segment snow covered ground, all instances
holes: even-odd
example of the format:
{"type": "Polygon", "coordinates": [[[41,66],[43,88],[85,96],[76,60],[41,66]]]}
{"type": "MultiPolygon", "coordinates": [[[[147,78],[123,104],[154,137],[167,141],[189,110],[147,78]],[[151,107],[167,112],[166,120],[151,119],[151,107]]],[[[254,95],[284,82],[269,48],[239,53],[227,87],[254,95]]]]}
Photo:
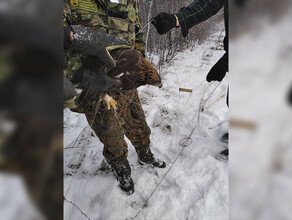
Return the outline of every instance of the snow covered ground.
{"type": "Polygon", "coordinates": [[[128,159],[132,168],[132,175],[135,185],[135,193],[129,197],[121,191],[113,174],[107,170],[102,170],[101,165],[103,158],[102,153],[103,145],[88,125],[85,115],[74,113],[67,109],[64,112],[64,211],[66,220],[81,220],[85,219],[98,220],[123,220],[127,219],[170,220],[224,220],[228,219],[228,163],[217,160],[215,156],[227,146],[220,142],[221,135],[228,130],[228,109],[226,105],[226,94],[228,86],[228,74],[218,87],[218,82],[209,83],[204,80],[211,66],[223,55],[222,45],[218,45],[219,31],[202,44],[178,54],[171,62],[162,67],[163,85],[162,89],[152,86],[144,86],[139,88],[139,93],[148,124],[151,129],[151,147],[154,154],[168,164],[163,170],[140,166],[137,161],[137,156],[131,143],[127,140],[129,152],[128,159]],[[190,145],[183,148],[180,144],[181,140],[191,135],[190,145]],[[180,92],[179,88],[193,89],[193,93],[180,92]],[[199,115],[199,108],[204,104],[204,109],[199,115]]]}

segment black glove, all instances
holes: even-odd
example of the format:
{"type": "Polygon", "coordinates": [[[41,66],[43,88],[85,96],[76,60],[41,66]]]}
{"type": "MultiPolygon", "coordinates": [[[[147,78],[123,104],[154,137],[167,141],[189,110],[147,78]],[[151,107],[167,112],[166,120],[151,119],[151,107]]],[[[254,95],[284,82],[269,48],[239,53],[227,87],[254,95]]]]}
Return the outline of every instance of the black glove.
{"type": "Polygon", "coordinates": [[[220,82],[225,77],[226,73],[228,70],[228,56],[226,52],[217,62],[211,69],[208,74],[206,78],[207,81],[209,82],[214,81],[218,81],[220,82]]]}
{"type": "Polygon", "coordinates": [[[153,19],[151,23],[155,26],[159,34],[164,34],[168,32],[171,29],[175,27],[176,27],[176,19],[174,15],[175,14],[169,14],[165,12],[161,12],[155,17],[153,19]]]}
{"type": "Polygon", "coordinates": [[[71,28],[73,32],[73,40],[70,46],[70,49],[77,50],[82,52],[86,54],[95,56],[107,66],[110,68],[115,68],[115,63],[109,52],[113,47],[111,46],[118,46],[116,45],[123,46],[127,48],[129,47],[129,44],[124,40],[117,37],[117,36],[94,30],[83,26],[77,25],[72,25],[71,28]]]}
{"type": "Polygon", "coordinates": [[[96,88],[103,91],[107,91],[111,90],[114,86],[118,84],[119,80],[115,80],[115,79],[109,76],[108,76],[106,72],[100,68],[96,68],[88,69],[84,67],[80,67],[75,73],[72,79],[73,83],[79,83],[83,86],[88,88],[89,87],[96,88]]]}

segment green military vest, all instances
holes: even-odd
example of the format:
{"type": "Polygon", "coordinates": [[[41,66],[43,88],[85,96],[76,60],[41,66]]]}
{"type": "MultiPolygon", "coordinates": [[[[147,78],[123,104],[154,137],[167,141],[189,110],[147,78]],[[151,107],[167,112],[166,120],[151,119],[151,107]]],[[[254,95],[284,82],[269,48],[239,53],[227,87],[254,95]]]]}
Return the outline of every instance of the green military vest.
{"type": "Polygon", "coordinates": [[[134,47],[135,41],[135,25],[139,26],[139,20],[137,16],[137,11],[136,0],[124,0],[120,0],[121,3],[114,3],[107,0],[70,0],[71,15],[70,22],[71,25],[81,25],[112,34],[116,35],[126,40],[134,47]]]}
{"type": "MultiPolygon", "coordinates": [[[[137,28],[140,29],[141,27],[137,13],[137,7],[136,0],[119,0],[119,3],[110,2],[109,0],[65,0],[64,10],[64,14],[65,22],[70,25],[80,25],[111,34],[113,34],[128,41],[132,47],[143,51],[144,43],[144,37],[143,33],[139,33],[136,37],[135,32],[137,28]],[[138,44],[143,46],[137,46],[138,44]]],[[[81,66],[80,55],[69,53],[65,54],[65,61],[67,68],[64,74],[71,78],[72,74],[81,66]]]]}

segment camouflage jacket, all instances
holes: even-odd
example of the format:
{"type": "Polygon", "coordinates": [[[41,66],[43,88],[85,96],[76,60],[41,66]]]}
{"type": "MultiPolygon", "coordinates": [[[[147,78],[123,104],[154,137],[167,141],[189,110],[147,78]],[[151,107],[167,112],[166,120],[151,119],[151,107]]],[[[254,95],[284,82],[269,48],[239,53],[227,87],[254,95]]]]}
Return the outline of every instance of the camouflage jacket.
{"type": "MultiPolygon", "coordinates": [[[[136,0],[119,0],[120,3],[114,3],[109,0],[64,0],[64,9],[63,11],[64,25],[80,25],[111,34],[113,34],[128,41],[133,46],[131,47],[140,50],[143,54],[145,49],[144,34],[143,32],[139,32],[141,29],[141,25],[137,14],[138,10],[136,0]]],[[[66,51],[64,56],[65,66],[65,75],[71,78],[73,73],[82,66],[80,58],[84,55],[66,51]]]]}

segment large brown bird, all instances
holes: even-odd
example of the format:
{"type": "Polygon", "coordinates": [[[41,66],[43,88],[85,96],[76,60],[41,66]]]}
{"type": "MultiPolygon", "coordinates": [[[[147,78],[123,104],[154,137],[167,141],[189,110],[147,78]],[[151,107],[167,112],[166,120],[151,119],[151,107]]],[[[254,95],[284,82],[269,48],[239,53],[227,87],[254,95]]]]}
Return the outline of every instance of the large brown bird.
{"type": "Polygon", "coordinates": [[[117,79],[118,83],[113,89],[116,90],[128,90],[132,89],[137,88],[142,85],[147,85],[145,84],[153,85],[161,87],[162,86],[161,79],[157,71],[153,65],[149,61],[145,59],[140,51],[134,49],[125,48],[121,49],[117,49],[110,52],[111,56],[112,56],[116,63],[116,67],[109,71],[108,74],[111,77],[117,79]]]}
{"type": "MultiPolygon", "coordinates": [[[[141,52],[137,50],[128,48],[121,48],[110,51],[110,53],[116,64],[116,66],[108,72],[108,75],[116,80],[116,84],[107,92],[113,91],[130,90],[146,84],[162,87],[161,79],[158,72],[152,64],[144,58],[141,52]]],[[[84,103],[90,100],[96,100],[101,96],[106,103],[109,110],[112,106],[116,110],[116,104],[115,100],[104,91],[99,90],[91,86],[88,90],[84,91],[80,94],[79,99],[84,103]]]]}

